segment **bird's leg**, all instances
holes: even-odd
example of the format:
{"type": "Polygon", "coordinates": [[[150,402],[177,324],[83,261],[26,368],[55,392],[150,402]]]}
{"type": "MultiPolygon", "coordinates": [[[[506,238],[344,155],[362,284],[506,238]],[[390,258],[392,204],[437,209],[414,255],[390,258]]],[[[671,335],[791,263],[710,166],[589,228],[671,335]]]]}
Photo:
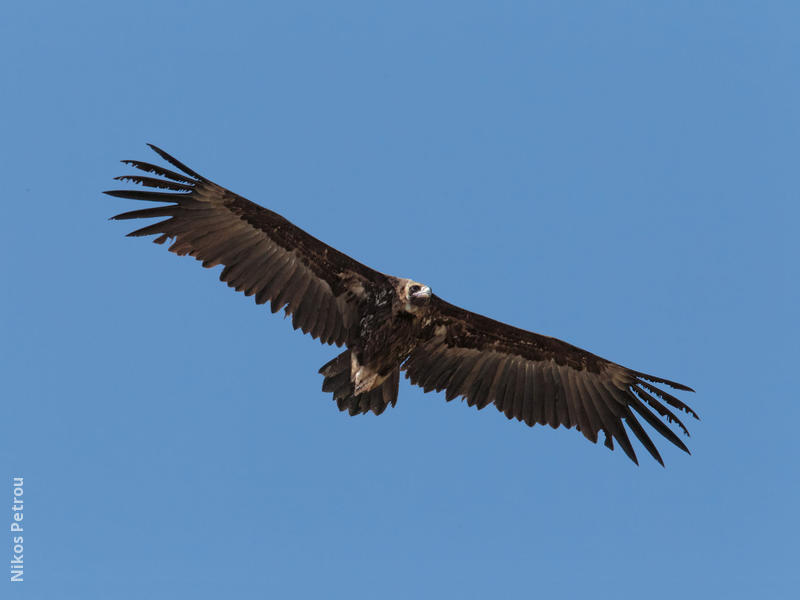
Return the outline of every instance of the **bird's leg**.
{"type": "Polygon", "coordinates": [[[354,386],[354,395],[357,396],[365,392],[371,391],[381,385],[387,376],[381,376],[377,369],[370,368],[369,366],[360,364],[354,351],[351,355],[351,380],[354,386]]]}

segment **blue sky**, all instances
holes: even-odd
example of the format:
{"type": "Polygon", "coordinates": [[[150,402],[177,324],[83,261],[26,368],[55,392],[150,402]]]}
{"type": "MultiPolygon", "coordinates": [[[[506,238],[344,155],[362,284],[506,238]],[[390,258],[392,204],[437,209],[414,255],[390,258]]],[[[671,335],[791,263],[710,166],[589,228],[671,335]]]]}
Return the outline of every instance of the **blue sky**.
{"type": "MultiPolygon", "coordinates": [[[[0,221],[3,421],[0,462],[10,523],[13,476],[24,476],[25,583],[0,583],[3,598],[221,598],[388,598],[673,597],[790,598],[796,592],[800,493],[796,387],[798,166],[800,162],[800,8],[792,2],[515,2],[17,3],[1,20],[3,217],[0,221]],[[218,282],[215,274],[145,241],[124,238],[131,225],[106,220],[135,203],[101,196],[125,170],[119,159],[155,160],[144,142],[156,143],[206,176],[282,214],[326,242],[379,270],[421,280],[451,302],[527,329],[558,337],[631,367],[683,382],[698,390],[687,398],[703,419],[690,424],[692,457],[659,442],[667,467],[660,468],[639,445],[640,467],[571,431],[527,427],[401,383],[399,405],[380,416],[346,417],[322,391],[317,368],[336,354],[218,282]]],[[[1,562],[11,558],[11,534],[6,534],[1,562]]]]}

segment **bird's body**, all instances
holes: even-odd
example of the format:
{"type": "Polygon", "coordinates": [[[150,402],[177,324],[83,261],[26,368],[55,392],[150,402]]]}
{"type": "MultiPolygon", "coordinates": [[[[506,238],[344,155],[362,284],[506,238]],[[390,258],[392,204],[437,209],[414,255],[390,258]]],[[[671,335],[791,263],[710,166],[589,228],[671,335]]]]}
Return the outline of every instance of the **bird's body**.
{"type": "Polygon", "coordinates": [[[269,301],[273,312],[284,309],[295,327],[324,342],[347,348],[319,370],[324,375],[323,391],[332,392],[339,408],[353,415],[369,412],[379,414],[397,401],[400,371],[426,391],[445,390],[447,401],[460,396],[480,409],[492,403],[507,416],[529,424],[575,427],[594,443],[602,431],[610,449],[615,439],[632,460],[637,461],[624,424],[659,462],[663,462],[654,444],[637,419],[634,412],[675,445],[688,452],[682,441],[652,411],[688,432],[678,418],[665,404],[697,416],[689,407],[654,383],[691,391],[681,384],[628,369],[557,339],[525,331],[451,305],[432,293],[428,285],[379,273],[321,242],[274,212],[253,203],[207,180],[153,145],[153,150],[183,173],[140,161],[122,161],[158,177],[133,175],[117,178],[168,191],[117,190],[106,193],[119,197],[172,204],[120,214],[115,219],[162,217],[168,218],[128,234],[135,236],[157,234],[157,244],[174,238],[170,251],[195,256],[206,267],[224,264],[220,279],[262,304],[269,301]]]}

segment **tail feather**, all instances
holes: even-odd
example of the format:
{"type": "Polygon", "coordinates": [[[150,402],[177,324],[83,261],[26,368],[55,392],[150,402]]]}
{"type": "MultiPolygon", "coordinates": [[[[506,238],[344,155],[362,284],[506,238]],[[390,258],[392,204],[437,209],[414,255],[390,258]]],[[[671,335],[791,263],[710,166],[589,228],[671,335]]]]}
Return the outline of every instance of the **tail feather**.
{"type": "Polygon", "coordinates": [[[370,411],[377,415],[381,414],[389,405],[395,406],[397,399],[399,384],[399,369],[395,369],[380,386],[370,391],[358,395],[354,395],[354,386],[350,378],[351,361],[350,356],[350,351],[346,350],[338,356],[321,367],[319,371],[325,378],[321,389],[325,392],[333,392],[333,396],[340,411],[348,411],[350,415],[364,414],[370,411]]]}

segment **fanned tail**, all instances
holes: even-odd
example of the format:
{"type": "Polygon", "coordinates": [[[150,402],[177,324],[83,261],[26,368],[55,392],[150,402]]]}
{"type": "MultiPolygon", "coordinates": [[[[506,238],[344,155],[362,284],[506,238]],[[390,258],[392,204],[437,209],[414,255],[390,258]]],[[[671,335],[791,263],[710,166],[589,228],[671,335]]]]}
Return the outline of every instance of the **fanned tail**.
{"type": "Polygon", "coordinates": [[[351,416],[366,413],[370,411],[377,415],[381,414],[389,405],[394,406],[397,400],[399,383],[399,369],[395,369],[380,386],[370,391],[354,396],[354,386],[351,380],[351,362],[350,351],[346,350],[320,368],[319,373],[325,377],[322,388],[323,392],[333,392],[333,396],[340,411],[348,411],[351,416]]]}

